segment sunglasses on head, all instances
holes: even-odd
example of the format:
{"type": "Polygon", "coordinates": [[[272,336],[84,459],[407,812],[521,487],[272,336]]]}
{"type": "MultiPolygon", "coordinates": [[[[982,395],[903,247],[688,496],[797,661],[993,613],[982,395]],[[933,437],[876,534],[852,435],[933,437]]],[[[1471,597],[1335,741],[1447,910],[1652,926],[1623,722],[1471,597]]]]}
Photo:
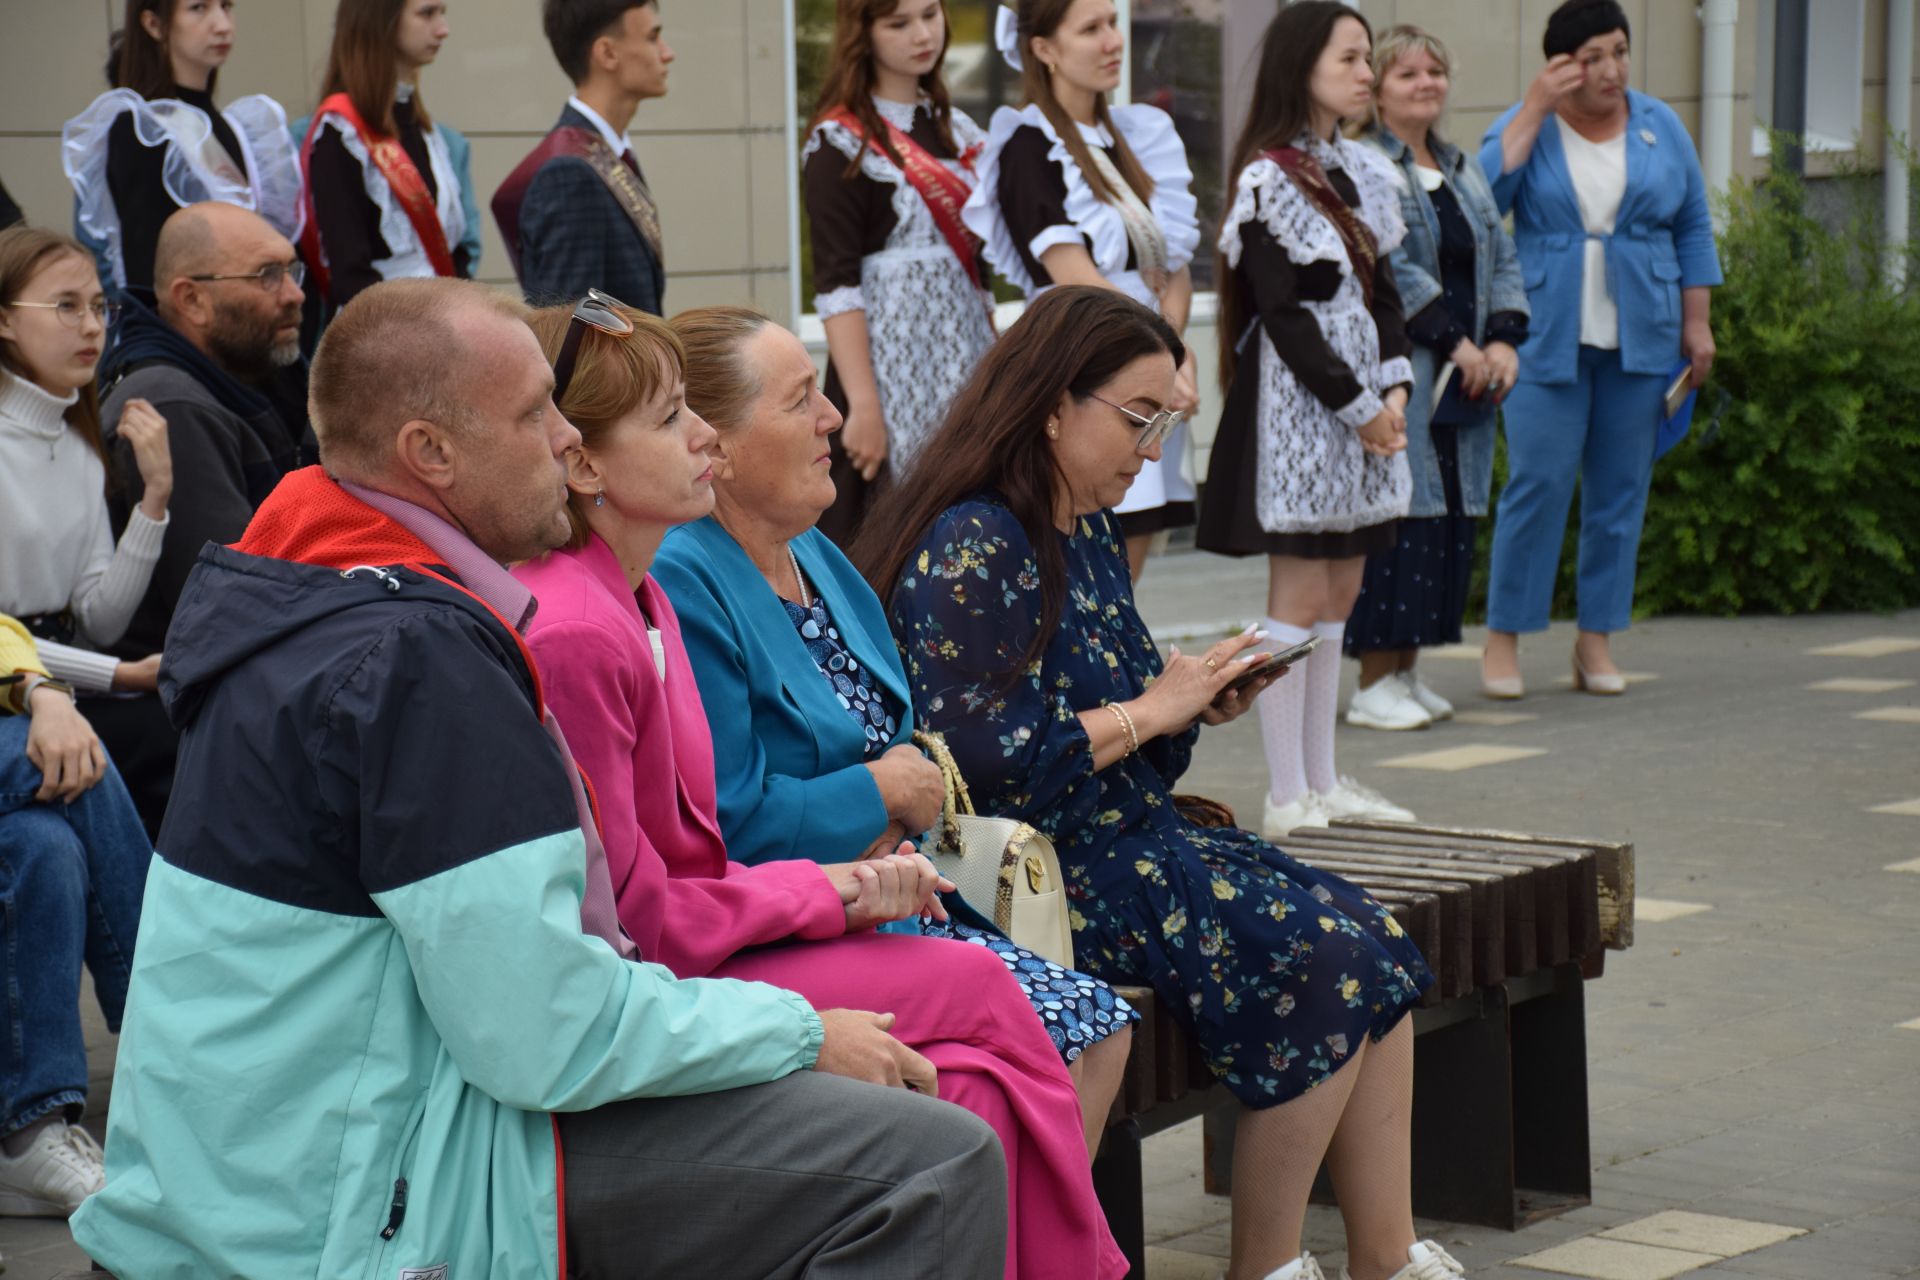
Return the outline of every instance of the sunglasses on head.
{"type": "Polygon", "coordinates": [[[588,293],[575,307],[565,339],[554,363],[555,386],[551,397],[556,404],[563,398],[573,376],[582,339],[589,328],[618,337],[631,336],[635,326],[623,313],[624,304],[597,289],[589,289],[588,293]]]}
{"type": "Polygon", "coordinates": [[[1186,414],[1167,410],[1162,410],[1148,417],[1108,400],[1096,394],[1089,393],[1091,398],[1120,412],[1141,426],[1133,445],[1137,453],[1146,454],[1156,445],[1168,438],[1185,420],[1186,414]]]}

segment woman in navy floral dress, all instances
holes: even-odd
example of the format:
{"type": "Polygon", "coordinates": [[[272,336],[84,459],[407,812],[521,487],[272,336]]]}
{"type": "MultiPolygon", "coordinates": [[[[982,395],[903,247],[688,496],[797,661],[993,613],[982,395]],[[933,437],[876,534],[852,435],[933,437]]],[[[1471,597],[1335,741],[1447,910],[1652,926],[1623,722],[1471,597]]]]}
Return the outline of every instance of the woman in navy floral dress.
{"type": "Polygon", "coordinates": [[[1345,1211],[1355,1277],[1395,1276],[1439,1249],[1413,1239],[1408,1185],[1412,1007],[1432,978],[1416,947],[1378,902],[1348,882],[1299,863],[1247,830],[1199,828],[1180,814],[1171,798],[1203,723],[1224,723],[1247,710],[1266,682],[1231,691],[1235,665],[1263,636],[1251,632],[1198,655],[1159,654],[1134,606],[1126,556],[1110,507],[1163,435],[1180,342],[1153,315],[1106,290],[1066,287],[1042,296],[989,354],[916,470],[856,545],[856,560],[884,599],[922,723],[943,732],[982,810],[1029,820],[1054,839],[1068,880],[1078,966],[1108,981],[1149,985],[1203,1045],[1211,1068],[1244,1104],[1236,1158],[1234,1275],[1318,1276],[1298,1243],[1312,1176],[1327,1153],[1345,1211]]]}

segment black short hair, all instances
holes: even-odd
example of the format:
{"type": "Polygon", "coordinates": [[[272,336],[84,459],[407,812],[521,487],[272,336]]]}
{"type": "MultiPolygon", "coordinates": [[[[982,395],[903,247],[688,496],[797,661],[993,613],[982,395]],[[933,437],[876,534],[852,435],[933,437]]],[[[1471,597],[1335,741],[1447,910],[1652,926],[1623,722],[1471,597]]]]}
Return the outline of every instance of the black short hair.
{"type": "Polygon", "coordinates": [[[659,0],[543,0],[542,13],[544,30],[552,51],[562,70],[576,86],[583,83],[587,77],[590,65],[590,52],[595,41],[622,22],[627,11],[652,5],[657,8],[659,0]]]}
{"type": "Polygon", "coordinates": [[[1543,37],[1543,52],[1550,59],[1561,54],[1572,54],[1592,38],[1617,30],[1631,40],[1628,20],[1624,10],[1617,0],[1566,0],[1549,17],[1543,37]]]}

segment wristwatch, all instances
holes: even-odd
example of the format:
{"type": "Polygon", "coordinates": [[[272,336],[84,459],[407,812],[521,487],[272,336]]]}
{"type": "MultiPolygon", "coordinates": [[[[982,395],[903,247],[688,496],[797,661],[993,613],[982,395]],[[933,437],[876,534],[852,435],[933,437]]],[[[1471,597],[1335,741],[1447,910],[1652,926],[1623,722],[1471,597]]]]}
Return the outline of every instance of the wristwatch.
{"type": "Polygon", "coordinates": [[[19,709],[23,712],[31,712],[30,700],[33,693],[42,687],[51,688],[64,693],[71,699],[77,700],[74,688],[70,683],[33,673],[27,673],[22,683],[18,696],[19,709]]]}

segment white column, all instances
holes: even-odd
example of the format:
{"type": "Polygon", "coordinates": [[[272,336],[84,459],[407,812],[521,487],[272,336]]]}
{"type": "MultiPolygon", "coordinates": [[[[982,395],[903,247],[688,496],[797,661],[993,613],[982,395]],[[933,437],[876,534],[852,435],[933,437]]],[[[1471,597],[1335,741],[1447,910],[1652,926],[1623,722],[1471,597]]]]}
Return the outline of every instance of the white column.
{"type": "Polygon", "coordinates": [[[1732,176],[1733,154],[1734,55],[1739,0],[1703,0],[1698,12],[1703,28],[1701,82],[1701,125],[1699,142],[1704,180],[1710,192],[1724,193],[1732,176]]]}
{"type": "Polygon", "coordinates": [[[1884,193],[1884,224],[1888,266],[1898,284],[1903,277],[1909,229],[1910,172],[1905,152],[1901,148],[1911,145],[1914,26],[1914,0],[1888,0],[1886,50],[1886,125],[1892,135],[1886,143],[1883,175],[1884,193]]]}

